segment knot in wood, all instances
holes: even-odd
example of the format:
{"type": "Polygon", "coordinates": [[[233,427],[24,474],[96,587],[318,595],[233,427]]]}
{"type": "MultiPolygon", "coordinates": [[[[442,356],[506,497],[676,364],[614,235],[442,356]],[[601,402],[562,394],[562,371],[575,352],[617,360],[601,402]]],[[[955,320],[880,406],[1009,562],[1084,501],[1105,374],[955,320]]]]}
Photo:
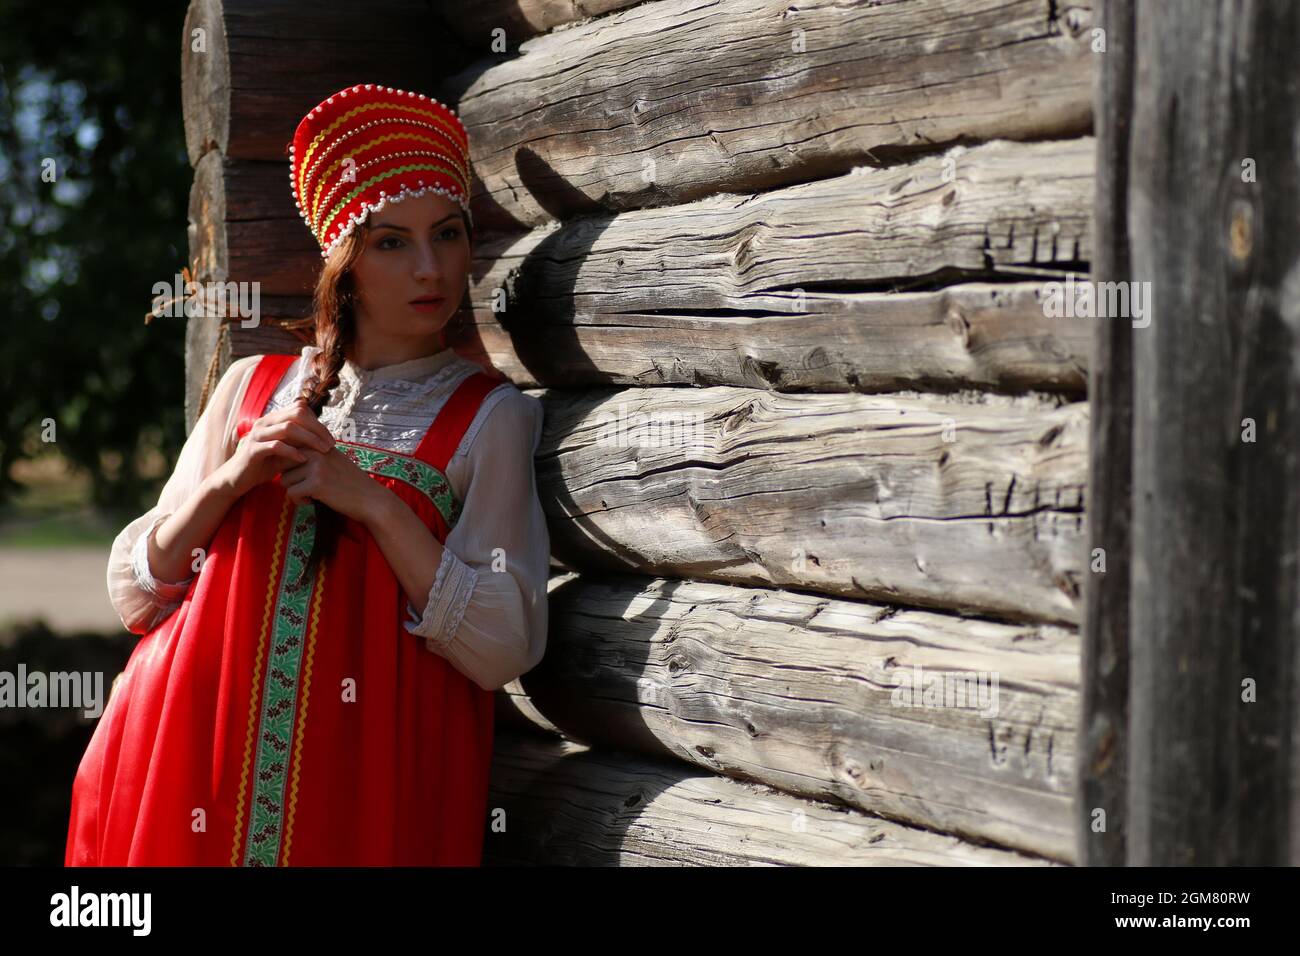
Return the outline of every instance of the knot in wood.
{"type": "Polygon", "coordinates": [[[1234,260],[1242,263],[1249,258],[1253,249],[1253,212],[1250,204],[1242,200],[1235,200],[1232,205],[1228,238],[1229,251],[1234,260]]]}
{"type": "Polygon", "coordinates": [[[755,401],[750,401],[739,408],[725,419],[721,429],[724,434],[728,432],[736,430],[742,426],[753,417],[755,401]]]}

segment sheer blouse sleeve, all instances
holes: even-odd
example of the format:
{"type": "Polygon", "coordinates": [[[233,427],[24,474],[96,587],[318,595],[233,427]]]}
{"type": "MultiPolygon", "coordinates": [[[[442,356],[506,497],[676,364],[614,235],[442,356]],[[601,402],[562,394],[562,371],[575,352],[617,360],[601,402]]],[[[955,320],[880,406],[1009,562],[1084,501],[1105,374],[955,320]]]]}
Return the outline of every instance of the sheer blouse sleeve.
{"type": "Polygon", "coordinates": [[[179,607],[193,578],[172,582],[160,580],[152,575],[148,561],[148,540],[158,526],[196,491],[201,482],[233,453],[233,434],[237,416],[248,381],[260,356],[253,355],[234,361],[219,382],[183,447],[172,474],[166,482],[156,505],[124,527],[112,543],[107,568],[107,584],[111,602],[128,632],[146,634],[179,607]]]}
{"type": "Polygon", "coordinates": [[[424,637],[428,650],[443,656],[484,690],[498,690],[539,663],[545,648],[548,619],[547,593],[550,541],[536,486],[534,456],[542,433],[543,409],[541,402],[512,386],[486,413],[480,429],[471,437],[467,453],[468,480],[461,515],[448,536],[422,616],[408,601],[408,632],[424,637]]]}

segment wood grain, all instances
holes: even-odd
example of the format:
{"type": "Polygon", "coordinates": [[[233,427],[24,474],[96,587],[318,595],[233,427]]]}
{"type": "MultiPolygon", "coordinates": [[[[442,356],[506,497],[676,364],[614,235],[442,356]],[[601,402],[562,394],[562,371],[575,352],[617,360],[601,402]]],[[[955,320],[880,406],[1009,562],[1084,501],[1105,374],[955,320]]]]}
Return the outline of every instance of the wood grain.
{"type": "MultiPolygon", "coordinates": [[[[1026,144],[1002,142],[954,150],[887,170],[869,170],[752,196],[727,196],[512,235],[479,237],[468,295],[476,324],[461,344],[524,385],[731,384],[783,390],[875,391],[980,387],[1006,391],[1041,389],[1083,395],[1091,322],[1045,316],[1041,283],[1085,267],[1091,253],[1093,141],[1086,139],[1026,144]],[[926,288],[992,276],[999,284],[926,288]],[[1035,276],[1035,283],[1005,284],[1016,276],[1035,276]]],[[[297,300],[302,315],[319,265],[318,249],[291,204],[281,165],[224,160],[196,179],[206,235],[218,236],[230,274],[260,282],[264,299],[297,300]]]]}
{"type": "Polygon", "coordinates": [[[1003,850],[972,845],[961,840],[780,793],[769,788],[696,772],[670,764],[588,749],[573,743],[520,735],[499,734],[494,748],[484,865],[689,866],[1038,866],[1046,861],[1003,850]]]}
{"type": "Polygon", "coordinates": [[[804,589],[836,595],[1003,617],[1077,623],[1083,555],[1083,498],[1087,464],[1087,404],[1059,404],[1050,397],[965,393],[960,396],[797,394],[719,387],[573,391],[540,390],[547,417],[537,457],[539,492],[548,517],[553,551],[570,567],[586,571],[602,569],[804,589]]]}
{"type": "Polygon", "coordinates": [[[814,0],[794,6],[783,0],[658,0],[533,39],[510,61],[480,60],[444,85],[442,98],[459,103],[480,185],[475,190],[475,220],[486,228],[518,228],[597,213],[679,203],[723,191],[750,192],[842,173],[856,165],[889,163],[918,149],[929,152],[940,144],[998,139],[1041,139],[1081,135],[1090,131],[1093,55],[1088,9],[1044,0],[942,0],[885,2],[814,0]]]}
{"type": "Polygon", "coordinates": [[[629,575],[608,577],[579,576],[551,589],[548,649],[541,665],[505,689],[513,705],[498,725],[548,729],[593,746],[680,760],[703,770],[764,784],[799,796],[832,801],[907,823],[1068,861],[1074,860],[1072,807],[1079,656],[1077,631],[1052,625],[1013,625],[799,593],[629,575]],[[954,696],[959,680],[982,680],[985,698],[954,696]],[[913,699],[912,689],[953,687],[954,698],[913,699]]]}
{"type": "Polygon", "coordinates": [[[363,16],[352,3],[326,2],[304,6],[295,0],[192,0],[187,12],[182,53],[182,90],[187,148],[192,166],[209,150],[219,150],[225,157],[252,160],[283,160],[301,117],[327,96],[361,81],[433,94],[438,81],[465,66],[470,60],[421,0],[368,0],[363,16]],[[193,37],[196,29],[204,30],[206,50],[196,50],[193,37]]]}
{"type": "MultiPolygon", "coordinates": [[[[1088,498],[1089,553],[1104,557],[1103,569],[1085,576],[1085,611],[1082,636],[1082,683],[1076,827],[1079,863],[1088,866],[1124,866],[1127,802],[1133,433],[1133,327],[1126,321],[1096,321],[1093,365],[1088,369],[1091,420],[1088,498]]],[[[1098,178],[1095,194],[1096,251],[1093,278],[1098,282],[1129,282],[1133,279],[1128,236],[1128,155],[1132,145],[1133,55],[1132,0],[1106,0],[1101,18],[1109,46],[1099,73],[1097,121],[1098,178]]]]}
{"type": "Polygon", "coordinates": [[[1300,543],[1300,267],[1300,177],[1294,133],[1300,62],[1292,53],[1300,29],[1300,6],[1286,2],[1135,3],[1133,25],[1133,114],[1128,166],[1127,217],[1132,276],[1154,289],[1149,325],[1133,329],[1133,456],[1126,866],[1280,866],[1300,864],[1300,722],[1300,583],[1295,572],[1300,543]]]}

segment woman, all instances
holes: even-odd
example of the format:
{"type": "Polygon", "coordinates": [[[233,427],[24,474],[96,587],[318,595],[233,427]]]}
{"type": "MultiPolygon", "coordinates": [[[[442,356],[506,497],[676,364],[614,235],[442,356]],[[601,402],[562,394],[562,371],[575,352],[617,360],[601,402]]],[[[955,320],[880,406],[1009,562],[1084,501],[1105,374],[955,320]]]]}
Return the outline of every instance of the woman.
{"type": "Polygon", "coordinates": [[[481,861],[492,738],[493,691],[533,667],[544,650],[549,542],[531,465],[541,429],[541,403],[448,349],[444,333],[465,289],[471,256],[468,139],[454,111],[423,96],[366,84],[338,92],[303,117],[292,145],[291,180],[296,203],[322,249],[324,262],[315,293],[316,344],[295,355],[252,356],[234,362],[217,385],[155,507],[129,524],[114,541],[108,571],[109,592],[126,628],[143,635],[108,702],[77,773],[66,855],[67,865],[476,865],[481,861]]]}

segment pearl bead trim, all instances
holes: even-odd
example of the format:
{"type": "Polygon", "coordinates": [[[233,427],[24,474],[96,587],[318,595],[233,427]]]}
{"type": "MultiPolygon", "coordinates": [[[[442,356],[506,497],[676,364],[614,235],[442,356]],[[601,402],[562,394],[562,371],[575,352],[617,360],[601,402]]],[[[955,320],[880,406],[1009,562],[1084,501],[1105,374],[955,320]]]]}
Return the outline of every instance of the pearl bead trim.
{"type": "Polygon", "coordinates": [[[321,258],[326,259],[342,241],[354,231],[356,226],[366,220],[370,214],[380,211],[389,203],[395,203],[431,192],[442,194],[458,204],[464,210],[472,229],[473,221],[469,205],[463,195],[458,192],[431,185],[416,189],[404,186],[394,195],[385,195],[384,191],[379,192],[382,198],[375,204],[362,203],[363,210],[359,216],[350,215],[348,224],[322,249],[321,258]]]}
{"type": "MultiPolygon", "coordinates": [[[[398,192],[388,196],[384,190],[379,191],[380,199],[375,203],[361,202],[362,212],[349,214],[348,223],[328,240],[321,252],[322,259],[328,258],[337,246],[373,213],[378,212],[390,203],[395,203],[432,192],[444,195],[462,207],[472,229],[473,221],[465,191],[424,184],[423,180],[418,180],[419,188],[403,185],[398,192]]],[[[358,84],[350,88],[351,92],[377,89],[381,92],[432,103],[444,108],[464,128],[455,108],[427,95],[373,84],[358,84]]],[[[289,175],[292,193],[300,216],[315,236],[315,231],[297,195],[297,185],[294,175],[294,143],[289,144],[289,175]]],[[[322,112],[324,106],[334,102],[335,97],[345,98],[350,90],[343,90],[330,97],[307,114],[308,118],[322,112]]],[[[339,140],[384,121],[377,120],[362,125],[338,138],[339,140]]],[[[461,170],[454,156],[442,156],[466,174],[464,178],[468,181],[467,170],[461,170]]],[[[410,124],[424,126],[442,132],[435,126],[415,120],[407,120],[410,124]]],[[[317,168],[324,156],[324,151],[315,161],[308,176],[317,168]]],[[[466,165],[469,157],[463,157],[466,165]]]]}

